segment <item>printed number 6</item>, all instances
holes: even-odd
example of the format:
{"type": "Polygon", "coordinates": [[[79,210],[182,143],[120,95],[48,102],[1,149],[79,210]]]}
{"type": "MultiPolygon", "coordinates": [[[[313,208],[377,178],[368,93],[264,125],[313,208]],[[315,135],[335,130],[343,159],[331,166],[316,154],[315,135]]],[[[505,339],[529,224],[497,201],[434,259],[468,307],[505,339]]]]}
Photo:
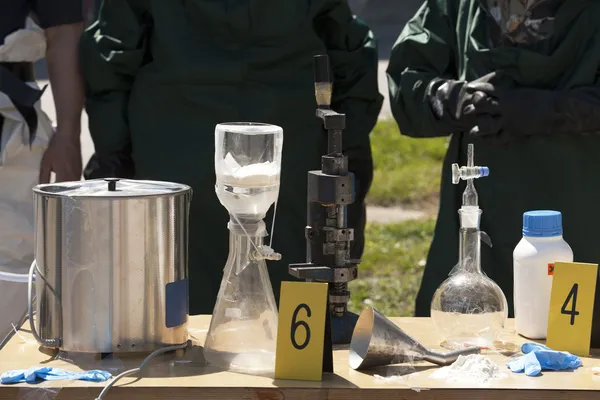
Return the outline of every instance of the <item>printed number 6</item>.
{"type": "Polygon", "coordinates": [[[310,339],[310,329],[308,325],[305,321],[296,321],[299,311],[304,308],[306,311],[307,317],[311,317],[311,310],[307,304],[303,303],[297,306],[293,314],[291,328],[291,340],[292,344],[297,350],[301,350],[307,347],[309,343],[310,339]],[[298,344],[295,337],[296,335],[296,330],[301,326],[306,330],[306,336],[305,340],[302,344],[298,344]]]}

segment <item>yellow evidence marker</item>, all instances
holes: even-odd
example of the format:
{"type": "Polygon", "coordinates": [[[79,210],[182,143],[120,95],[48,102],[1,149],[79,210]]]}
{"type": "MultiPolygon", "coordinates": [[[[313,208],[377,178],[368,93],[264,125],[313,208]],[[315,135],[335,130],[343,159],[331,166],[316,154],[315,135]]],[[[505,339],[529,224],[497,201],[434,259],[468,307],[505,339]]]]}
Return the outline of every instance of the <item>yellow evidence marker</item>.
{"type": "Polygon", "coordinates": [[[598,264],[578,263],[556,262],[554,266],[546,345],[554,350],[567,351],[578,356],[587,357],[590,353],[590,347],[595,295],[598,272],[598,264]]]}
{"type": "Polygon", "coordinates": [[[321,381],[323,372],[332,369],[331,333],[328,327],[329,322],[328,313],[328,284],[315,282],[292,282],[286,281],[281,284],[276,355],[275,378],[296,380],[321,381]],[[331,368],[326,367],[329,362],[331,368]]]}

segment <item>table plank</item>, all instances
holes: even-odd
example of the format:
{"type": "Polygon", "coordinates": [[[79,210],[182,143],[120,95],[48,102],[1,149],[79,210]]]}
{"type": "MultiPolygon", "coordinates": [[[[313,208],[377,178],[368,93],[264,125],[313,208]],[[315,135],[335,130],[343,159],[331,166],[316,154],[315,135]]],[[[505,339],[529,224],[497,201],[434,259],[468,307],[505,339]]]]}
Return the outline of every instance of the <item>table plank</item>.
{"type": "MultiPolygon", "coordinates": [[[[189,331],[195,345],[190,349],[157,357],[141,375],[142,379],[133,377],[125,378],[109,391],[107,398],[148,399],[172,399],[195,398],[222,400],[228,398],[271,400],[286,399],[338,399],[342,400],[365,399],[413,399],[443,398],[449,400],[471,397],[493,400],[516,396],[520,399],[570,399],[589,398],[591,390],[600,390],[600,376],[593,375],[592,368],[600,365],[596,352],[593,357],[583,359],[583,366],[574,372],[545,372],[539,377],[529,377],[506,370],[506,378],[482,384],[449,382],[433,379],[429,376],[439,368],[426,362],[380,368],[366,372],[354,371],[348,367],[348,350],[339,348],[334,351],[334,374],[325,374],[323,382],[280,381],[269,378],[224,372],[206,365],[199,344],[203,344],[211,316],[195,316],[190,318],[189,331]],[[382,376],[399,376],[390,382],[374,378],[375,373],[382,376]]],[[[121,354],[101,360],[95,355],[72,356],[40,349],[25,326],[0,352],[0,372],[17,369],[24,369],[37,365],[46,365],[71,370],[99,368],[109,370],[115,374],[138,365],[143,357],[121,354]]],[[[0,399],[94,399],[105,384],[79,381],[58,381],[32,385],[0,385],[0,399]]],[[[429,318],[391,318],[395,323],[426,346],[440,350],[440,339],[429,318]]],[[[504,369],[508,356],[496,353],[486,353],[488,357],[504,369]]],[[[510,332],[512,322],[504,338],[519,345],[527,340],[510,332]]]]}

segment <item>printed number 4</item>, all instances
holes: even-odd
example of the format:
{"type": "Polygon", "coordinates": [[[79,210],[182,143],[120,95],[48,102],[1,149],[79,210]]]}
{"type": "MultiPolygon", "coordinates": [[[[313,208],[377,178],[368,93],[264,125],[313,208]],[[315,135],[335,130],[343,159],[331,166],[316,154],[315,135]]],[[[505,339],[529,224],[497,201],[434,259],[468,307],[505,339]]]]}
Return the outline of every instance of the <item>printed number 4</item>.
{"type": "Polygon", "coordinates": [[[576,282],[571,289],[566,299],[561,308],[561,314],[569,315],[571,316],[570,321],[570,325],[574,325],[575,320],[575,316],[579,315],[579,313],[576,309],[576,305],[578,289],[578,285],[576,282]],[[567,307],[572,298],[572,306],[570,310],[567,310],[567,307]]]}
{"type": "Polygon", "coordinates": [[[305,309],[306,311],[307,317],[311,318],[311,310],[307,304],[302,303],[296,307],[292,317],[291,330],[291,340],[292,344],[297,350],[301,350],[307,347],[309,343],[310,339],[310,329],[306,321],[297,321],[298,314],[301,309],[305,309]],[[296,330],[302,325],[306,333],[306,338],[302,344],[298,344],[296,340],[296,330]]]}

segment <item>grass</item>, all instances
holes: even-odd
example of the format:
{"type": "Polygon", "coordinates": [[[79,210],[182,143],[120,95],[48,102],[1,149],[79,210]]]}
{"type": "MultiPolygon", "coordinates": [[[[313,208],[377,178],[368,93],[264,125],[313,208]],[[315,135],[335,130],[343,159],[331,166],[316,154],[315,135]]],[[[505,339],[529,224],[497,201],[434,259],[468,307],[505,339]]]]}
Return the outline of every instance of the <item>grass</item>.
{"type": "Polygon", "coordinates": [[[432,237],[435,224],[435,217],[424,220],[409,220],[404,222],[392,224],[367,224],[366,247],[363,256],[363,261],[359,266],[359,279],[350,283],[351,299],[349,307],[353,312],[359,313],[367,305],[372,305],[387,316],[411,316],[414,311],[415,298],[418,291],[428,250],[432,237]]]}
{"type": "Polygon", "coordinates": [[[429,218],[422,220],[409,220],[398,223],[383,224],[369,223],[366,229],[366,246],[359,269],[359,279],[350,283],[351,297],[349,308],[358,314],[367,305],[372,305],[387,316],[413,316],[415,299],[419,288],[424,267],[435,224],[435,213],[431,213],[438,204],[441,168],[447,145],[447,138],[423,139],[414,139],[401,135],[394,121],[380,121],[371,135],[371,141],[375,166],[374,180],[368,199],[369,205],[388,206],[399,205],[403,207],[429,211],[429,218]]]}
{"type": "Polygon", "coordinates": [[[367,200],[370,205],[386,206],[397,205],[415,209],[428,208],[432,203],[436,203],[439,193],[441,166],[447,147],[448,140],[444,138],[422,139],[413,139],[400,134],[395,121],[379,121],[371,135],[371,143],[375,167],[373,183],[367,200]]]}

